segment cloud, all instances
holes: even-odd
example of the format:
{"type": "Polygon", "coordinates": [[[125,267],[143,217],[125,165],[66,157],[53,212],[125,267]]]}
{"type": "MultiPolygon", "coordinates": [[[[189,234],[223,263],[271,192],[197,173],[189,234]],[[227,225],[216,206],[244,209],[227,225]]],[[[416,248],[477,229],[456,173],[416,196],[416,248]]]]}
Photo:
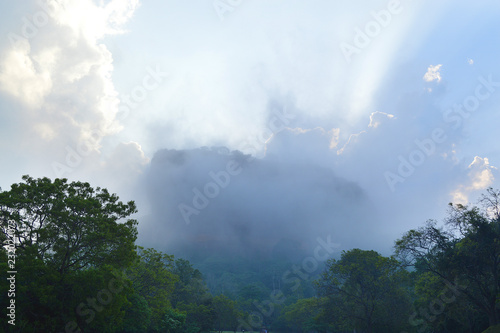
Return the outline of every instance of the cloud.
{"type": "Polygon", "coordinates": [[[372,134],[377,131],[378,127],[387,122],[387,120],[396,119],[396,118],[393,114],[377,111],[371,113],[369,118],[370,120],[367,128],[357,133],[350,134],[347,140],[344,144],[343,147],[337,150],[337,154],[340,155],[344,153],[345,151],[350,149],[355,150],[359,148],[356,147],[356,143],[364,138],[368,133],[372,134]]]}
{"type": "MultiPolygon", "coordinates": [[[[59,176],[52,166],[56,163],[65,164],[68,157],[68,150],[77,151],[77,146],[90,140],[95,141],[89,148],[99,154],[100,144],[104,138],[118,132],[121,128],[115,118],[118,110],[118,100],[112,79],[113,67],[113,56],[101,40],[106,36],[124,32],[123,26],[131,17],[138,5],[138,1],[134,0],[102,2],[98,4],[90,0],[64,0],[60,1],[40,1],[40,5],[31,7],[32,14],[19,19],[20,29],[14,29],[7,35],[11,42],[0,51],[0,97],[5,101],[9,101],[14,116],[5,125],[12,129],[12,136],[10,140],[14,150],[22,151],[29,156],[29,174],[39,173],[51,177],[59,176]]],[[[81,162],[78,167],[83,167],[85,163],[81,162]]],[[[88,160],[92,157],[80,156],[88,160]]]]}
{"type": "MultiPolygon", "coordinates": [[[[405,33],[414,25],[420,26],[417,13],[425,9],[418,3],[413,3],[391,21],[391,25],[366,48],[348,67],[338,45],[343,41],[352,39],[363,14],[352,4],[321,1],[316,5],[294,1],[293,6],[282,0],[272,4],[258,2],[250,6],[240,5],[221,22],[211,6],[190,6],[186,3],[173,4],[156,1],[154,5],[144,5],[136,18],[144,20],[126,46],[151,50],[146,56],[172,75],[168,79],[148,102],[152,105],[137,110],[138,122],[130,122],[129,133],[138,133],[149,141],[142,144],[150,155],[164,147],[180,149],[214,145],[223,145],[237,150],[240,143],[264,126],[268,116],[268,101],[277,96],[293,95],[302,123],[296,126],[306,128],[323,127],[329,129],[356,125],[374,110],[372,105],[386,78],[401,59],[399,52],[401,45],[413,44],[416,38],[408,39],[405,33]],[[189,23],[194,16],[199,24],[189,23]],[[165,29],[158,33],[159,24],[165,29]],[[162,12],[162,19],[158,18],[157,12],[162,12]]],[[[368,18],[371,10],[382,10],[387,4],[364,1],[368,18]]],[[[133,65],[143,66],[143,57],[133,65]]],[[[129,72],[131,67],[123,66],[123,72],[129,72]]]]}
{"type": "Polygon", "coordinates": [[[317,236],[331,234],[333,239],[344,248],[359,247],[388,252],[392,243],[402,232],[430,218],[435,218],[434,212],[441,211],[448,201],[446,197],[456,174],[435,172],[449,167],[451,161],[442,158],[439,152],[447,150],[447,144],[436,148],[436,152],[394,194],[389,190],[383,176],[384,171],[398,167],[398,155],[414,149],[414,139],[419,136],[405,126],[414,123],[412,111],[397,117],[385,112],[374,112],[364,130],[356,134],[341,135],[341,129],[326,130],[322,128],[287,128],[274,135],[266,143],[265,156],[257,158],[221,147],[197,149],[164,149],[156,153],[146,174],[142,189],[149,198],[151,215],[141,221],[139,241],[178,254],[205,256],[216,253],[224,255],[228,253],[253,256],[269,256],[285,239],[311,245],[317,236]],[[409,194],[424,198],[430,186],[435,186],[438,177],[443,187],[432,189],[435,195],[445,197],[444,202],[438,202],[432,207],[428,205],[425,212],[416,210],[415,200],[407,200],[409,194]],[[225,170],[230,161],[236,161],[243,170],[237,175],[229,177],[226,184],[225,170]],[[337,154],[337,147],[344,147],[342,154],[337,154]],[[332,149],[332,139],[337,145],[332,149]]]}
{"type": "Polygon", "coordinates": [[[329,148],[332,149],[336,148],[339,142],[340,129],[338,128],[333,128],[328,132],[331,136],[331,138],[329,148]]]}
{"type": "Polygon", "coordinates": [[[372,205],[363,190],[355,183],[339,177],[331,168],[323,167],[308,159],[298,160],[283,155],[253,159],[236,151],[221,153],[219,148],[209,149],[177,150],[163,150],[156,153],[147,176],[147,190],[152,206],[152,214],[140,232],[143,241],[165,247],[176,253],[204,256],[227,253],[251,256],[270,256],[276,246],[285,240],[293,240],[311,247],[319,236],[331,235],[333,240],[347,248],[354,246],[364,247],[378,242],[375,218],[372,205]],[[234,161],[241,169],[239,174],[227,177],[227,164],[234,161]]]}
{"type": "Polygon", "coordinates": [[[377,112],[372,112],[370,115],[370,122],[368,126],[368,127],[372,127],[376,128],[380,125],[382,120],[380,119],[385,117],[390,119],[394,118],[394,115],[382,112],[376,111],[377,112]]]}
{"type": "Polygon", "coordinates": [[[34,108],[38,105],[42,104],[43,100],[50,91],[52,87],[52,82],[49,69],[53,64],[53,57],[46,53],[41,53],[37,55],[30,55],[31,49],[29,42],[26,40],[22,40],[12,46],[12,47],[4,56],[0,65],[0,89],[24,103],[30,108],[34,108]]]}
{"type": "Polygon", "coordinates": [[[344,153],[345,149],[349,147],[351,145],[353,145],[357,143],[360,136],[367,133],[366,131],[362,131],[359,133],[351,134],[349,137],[349,138],[345,144],[341,149],[337,150],[337,154],[339,155],[344,153]]]}
{"type": "Polygon", "coordinates": [[[287,128],[271,138],[266,144],[266,152],[265,156],[269,159],[284,160],[307,160],[316,163],[320,163],[326,156],[330,155],[332,140],[338,140],[340,129],[334,129],[327,131],[320,127],[311,129],[295,128],[287,128]]]}
{"type": "MultiPolygon", "coordinates": [[[[345,246],[384,247],[405,231],[430,218],[436,218],[458,187],[463,199],[492,180],[496,170],[486,167],[485,158],[469,168],[462,162],[478,155],[495,160],[495,150],[474,151],[496,133],[495,94],[468,123],[472,127],[479,118],[483,124],[473,129],[475,143],[463,151],[464,131],[453,131],[444,120],[440,106],[462,100],[467,83],[459,69],[448,71],[454,86],[437,88],[432,94],[422,93],[419,68],[438,58],[451,65],[453,58],[467,59],[463,50],[485,47],[477,41],[436,48],[434,31],[442,31],[444,39],[455,40],[449,31],[467,31],[475,20],[453,20],[460,30],[446,29],[451,2],[440,3],[423,26],[421,16],[429,17],[424,3],[411,3],[347,66],[338,45],[343,41],[351,41],[357,27],[365,27],[371,11],[381,11],[387,4],[365,1],[366,12],[354,4],[322,1],[315,5],[298,1],[258,2],[240,6],[222,23],[209,2],[203,6],[152,0],[136,12],[138,1],[49,0],[46,10],[15,2],[29,21],[47,14],[47,22],[29,37],[23,37],[24,17],[6,19],[1,29],[5,36],[15,31],[18,42],[5,46],[9,38],[0,41],[0,91],[2,151],[9,158],[0,171],[18,180],[20,174],[55,177],[51,164],[58,163],[72,170],[63,176],[93,182],[130,199],[141,200],[140,213],[152,214],[140,224],[142,238],[168,245],[195,242],[196,249],[244,244],[268,252],[283,238],[294,238],[306,243],[319,234],[332,232],[332,237],[345,246]],[[185,226],[177,204],[192,204],[194,191],[213,181],[210,172],[220,173],[231,160],[241,161],[245,172],[231,179],[231,183],[185,226]],[[448,137],[391,193],[383,176],[386,171],[397,173],[402,159],[421,148],[414,142],[428,139],[435,128],[442,127],[448,137]],[[121,125],[116,119],[120,94],[130,95],[148,73],[148,68],[156,68],[170,75],[135,108],[121,125]],[[123,32],[134,14],[133,30],[124,38],[107,38],[123,32]],[[142,196],[149,193],[151,205],[142,196]]],[[[441,64],[430,66],[423,80],[441,83],[441,64]]],[[[494,60],[481,60],[497,82],[494,60]]],[[[485,33],[497,23],[494,18],[482,28],[485,33]]]]}
{"type": "Polygon", "coordinates": [[[469,200],[469,195],[475,192],[484,190],[491,186],[494,182],[497,169],[496,167],[490,165],[488,158],[483,158],[476,156],[473,161],[468,167],[467,179],[464,184],[460,184],[452,193],[454,202],[463,204],[467,204],[469,200]]]}
{"type": "Polygon", "coordinates": [[[57,2],[51,1],[53,12],[53,18],[58,25],[71,29],[73,35],[81,34],[86,40],[95,41],[100,39],[107,35],[120,34],[124,32],[123,25],[127,23],[133,15],[139,4],[139,0],[113,0],[109,1],[105,4],[96,5],[94,1],[90,0],[65,0],[57,2]]]}
{"type": "Polygon", "coordinates": [[[475,190],[483,190],[490,186],[493,182],[495,178],[492,172],[497,169],[493,166],[490,166],[488,158],[483,158],[476,156],[473,161],[469,166],[470,171],[469,175],[471,179],[471,188],[475,190]]]}
{"type": "Polygon", "coordinates": [[[120,187],[125,189],[127,188],[126,184],[137,180],[142,175],[150,161],[150,159],[146,157],[140,145],[135,142],[131,142],[127,143],[119,143],[112,152],[106,159],[104,163],[101,167],[105,175],[111,179],[115,178],[115,181],[119,183],[120,187]],[[118,174],[122,177],[118,180],[113,176],[118,174]]]}
{"type": "Polygon", "coordinates": [[[439,64],[434,66],[432,65],[429,66],[427,71],[423,77],[424,81],[429,82],[435,81],[440,82],[442,78],[441,75],[441,73],[439,71],[442,66],[442,64],[439,64]]]}

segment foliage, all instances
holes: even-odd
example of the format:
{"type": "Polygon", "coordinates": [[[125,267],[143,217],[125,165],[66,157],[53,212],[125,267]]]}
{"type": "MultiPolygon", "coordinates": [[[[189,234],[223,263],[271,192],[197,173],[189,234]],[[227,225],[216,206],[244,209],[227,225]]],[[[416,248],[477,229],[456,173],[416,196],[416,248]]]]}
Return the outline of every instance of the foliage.
{"type": "MultiPolygon", "coordinates": [[[[128,217],[136,211],[134,202],[123,203],[105,189],[91,187],[88,183],[24,176],[23,183],[14,184],[9,191],[0,192],[0,241],[4,244],[16,244],[9,254],[5,247],[0,248],[0,271],[9,271],[8,258],[15,249],[16,269],[16,327],[0,322],[0,331],[27,332],[86,332],[137,333],[141,332],[196,333],[212,330],[235,330],[245,321],[253,320],[277,332],[346,332],[354,329],[358,332],[479,332],[490,326],[485,332],[497,332],[500,319],[500,192],[489,189],[479,202],[481,207],[451,205],[444,227],[433,221],[418,229],[408,231],[396,244],[396,257],[385,257],[374,251],[355,249],[343,252],[339,259],[328,259],[323,273],[315,283],[317,294],[314,298],[311,281],[316,277],[305,273],[297,265],[280,259],[263,262],[248,261],[233,263],[214,258],[204,265],[217,296],[212,296],[200,271],[189,262],[155,250],[135,245],[138,222],[128,217]],[[413,266],[411,273],[403,267],[413,266]]],[[[0,306],[7,307],[9,282],[4,278],[0,282],[0,306]]]]}
{"type": "Polygon", "coordinates": [[[433,221],[428,221],[425,227],[407,232],[404,237],[396,242],[396,254],[409,265],[413,265],[421,271],[428,272],[438,278],[444,283],[459,291],[461,295],[462,306],[483,313],[488,317],[490,325],[500,324],[500,309],[497,299],[500,289],[500,192],[489,189],[482,199],[483,209],[461,205],[450,204],[449,216],[446,221],[447,229],[441,228],[433,221]]]}
{"type": "Polygon", "coordinates": [[[213,307],[215,314],[215,323],[214,327],[220,330],[233,330],[235,331],[239,324],[238,319],[244,316],[237,308],[237,302],[230,299],[224,295],[218,295],[213,298],[213,307]]]}
{"type": "Polygon", "coordinates": [[[13,184],[10,191],[0,192],[0,212],[1,230],[4,236],[12,240],[14,236],[17,241],[17,253],[36,258],[53,270],[57,271],[63,279],[66,273],[106,265],[121,267],[127,266],[135,257],[134,248],[137,235],[137,221],[130,219],[122,223],[117,223],[136,212],[135,202],[121,203],[115,194],[111,194],[105,189],[98,188],[94,189],[87,183],[77,182],[68,183],[66,179],[57,179],[52,182],[49,178],[34,179],[28,176],[23,176],[24,183],[13,184]],[[16,228],[13,236],[7,236],[8,220],[15,221],[16,228]]]}
{"type": "Polygon", "coordinates": [[[185,312],[187,316],[186,321],[187,327],[192,327],[194,326],[199,327],[200,330],[204,331],[208,331],[212,330],[215,322],[215,314],[211,300],[203,304],[189,303],[179,303],[178,308],[180,311],[185,312]]]}
{"type": "Polygon", "coordinates": [[[172,309],[168,309],[165,313],[161,323],[161,328],[163,332],[170,333],[181,333],[186,320],[186,313],[181,313],[176,310],[172,309]]]}
{"type": "Polygon", "coordinates": [[[384,257],[374,251],[365,251],[358,249],[342,252],[340,260],[330,259],[327,263],[327,267],[321,278],[317,283],[319,294],[330,298],[330,304],[333,308],[332,314],[338,317],[341,328],[354,329],[370,332],[377,331],[395,331],[403,326],[404,318],[407,318],[410,307],[404,288],[408,273],[401,267],[398,261],[393,258],[384,257]]]}
{"type": "Polygon", "coordinates": [[[215,321],[215,314],[212,301],[212,295],[210,295],[206,286],[202,278],[201,272],[193,267],[186,259],[176,259],[171,269],[174,274],[178,277],[172,296],[172,304],[179,310],[186,313],[186,319],[185,330],[193,330],[196,328],[206,331],[212,329],[215,321]]]}
{"type": "Polygon", "coordinates": [[[178,277],[178,280],[176,281],[174,291],[172,297],[172,303],[175,307],[179,302],[198,303],[203,301],[209,296],[207,288],[202,279],[202,275],[200,271],[193,268],[189,261],[180,258],[175,261],[170,269],[172,273],[178,277]]]}
{"type": "Polygon", "coordinates": [[[130,295],[128,299],[130,304],[126,309],[122,332],[125,333],[137,333],[146,332],[150,326],[151,318],[151,310],[145,298],[135,292],[134,294],[130,295]]]}
{"type": "MultiPolygon", "coordinates": [[[[125,204],[119,201],[117,196],[104,189],[92,188],[88,183],[76,182],[68,183],[66,179],[51,180],[47,178],[35,179],[24,175],[24,183],[12,184],[10,191],[0,192],[0,213],[1,239],[15,244],[16,264],[20,273],[16,276],[16,305],[19,310],[16,316],[17,326],[22,332],[52,332],[61,331],[68,327],[75,330],[79,327],[87,332],[113,332],[116,327],[120,327],[124,316],[124,307],[128,304],[127,296],[132,292],[119,270],[131,264],[136,257],[134,242],[137,236],[136,221],[127,217],[136,212],[135,204],[131,202],[125,204]],[[9,227],[14,224],[14,232],[9,234],[9,227]]],[[[2,291],[2,307],[6,300],[2,291]]]]}
{"type": "Polygon", "coordinates": [[[289,329],[295,331],[304,332],[325,330],[326,332],[327,325],[321,322],[320,318],[321,312],[321,308],[324,304],[324,300],[314,297],[310,298],[300,299],[295,303],[287,306],[283,309],[283,317],[289,329]]]}
{"type": "Polygon", "coordinates": [[[151,312],[151,328],[156,331],[158,330],[164,317],[165,313],[171,306],[170,299],[173,293],[175,284],[179,278],[172,272],[174,257],[163,253],[151,248],[145,249],[142,247],[138,247],[138,259],[126,270],[126,274],[132,283],[135,292],[145,300],[151,312]]]}

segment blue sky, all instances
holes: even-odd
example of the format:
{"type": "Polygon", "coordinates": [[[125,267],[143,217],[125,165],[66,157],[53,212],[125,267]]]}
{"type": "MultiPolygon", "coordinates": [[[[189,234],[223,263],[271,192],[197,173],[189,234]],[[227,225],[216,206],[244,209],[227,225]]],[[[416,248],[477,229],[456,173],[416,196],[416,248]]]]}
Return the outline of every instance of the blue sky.
{"type": "MultiPolygon", "coordinates": [[[[150,164],[159,150],[169,149],[196,155],[201,147],[221,147],[254,155],[264,166],[251,172],[262,177],[246,179],[228,191],[243,201],[231,204],[242,212],[252,209],[267,211],[267,206],[246,196],[244,191],[265,191],[267,183],[282,189],[269,191],[275,198],[288,190],[286,179],[269,177],[263,170],[279,169],[281,174],[303,175],[294,200],[275,200],[278,206],[304,202],[300,216],[318,217],[317,205],[307,203],[307,191],[330,191],[315,188],[318,166],[360,190],[377,217],[369,226],[380,230],[380,242],[371,242],[369,233],[350,242],[340,235],[345,246],[370,245],[382,250],[405,230],[444,215],[447,202],[473,202],[489,186],[498,188],[499,143],[500,67],[498,63],[500,51],[499,3],[493,0],[480,2],[456,1],[304,1],[220,0],[192,1],[142,1],[41,0],[0,3],[0,112],[1,188],[20,181],[23,174],[84,180],[108,188],[127,200],[136,199],[146,222],[141,227],[145,236],[155,229],[155,205],[172,205],[170,222],[180,218],[174,203],[197,184],[190,181],[199,178],[201,188],[219,162],[201,160],[197,165],[186,164],[181,178],[156,173],[150,164]],[[161,195],[151,188],[151,179],[169,179],[172,190],[162,194],[168,202],[151,200],[151,195],[161,195]],[[269,125],[278,114],[290,115],[278,130],[269,125]],[[453,106],[466,103],[471,111],[453,111],[453,106]],[[409,176],[400,165],[410,162],[409,176]],[[345,45],[356,51],[346,57],[345,45]],[[300,164],[301,174],[293,168],[300,164]]],[[[229,211],[221,194],[219,212],[229,211]]],[[[336,221],[333,225],[343,225],[347,231],[350,222],[336,221]]],[[[366,217],[344,215],[346,220],[366,217]]],[[[341,192],[333,196],[342,202],[341,192]]],[[[204,220],[203,211],[195,217],[204,220]]],[[[275,211],[267,215],[280,218],[275,211]]]]}

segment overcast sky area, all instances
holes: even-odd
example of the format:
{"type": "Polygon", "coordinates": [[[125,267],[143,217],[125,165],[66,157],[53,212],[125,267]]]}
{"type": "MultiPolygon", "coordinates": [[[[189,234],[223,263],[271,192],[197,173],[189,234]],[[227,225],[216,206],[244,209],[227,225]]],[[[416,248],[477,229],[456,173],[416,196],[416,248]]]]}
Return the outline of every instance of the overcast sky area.
{"type": "Polygon", "coordinates": [[[256,251],[264,256],[291,239],[305,249],[314,248],[318,237],[328,236],[344,250],[356,247],[390,253],[394,241],[406,231],[422,225],[428,219],[443,219],[449,202],[474,204],[487,187],[499,188],[500,146],[500,33],[498,1],[371,1],[217,0],[191,1],[151,0],[67,0],[9,1],[0,2],[0,153],[0,187],[6,191],[24,175],[85,181],[117,193],[122,200],[136,200],[139,210],[139,243],[161,249],[236,249],[231,252],[256,251]]]}

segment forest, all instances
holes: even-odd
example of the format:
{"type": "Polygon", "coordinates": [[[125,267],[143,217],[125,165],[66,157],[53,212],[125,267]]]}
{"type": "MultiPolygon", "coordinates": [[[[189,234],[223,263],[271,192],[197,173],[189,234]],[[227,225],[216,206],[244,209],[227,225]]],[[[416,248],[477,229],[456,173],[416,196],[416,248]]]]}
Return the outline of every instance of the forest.
{"type": "Polygon", "coordinates": [[[296,255],[286,255],[293,251],[293,244],[283,245],[283,255],[264,260],[244,258],[233,260],[214,257],[202,262],[195,262],[137,244],[139,222],[131,217],[138,211],[134,201],[124,203],[114,194],[85,182],[23,176],[23,182],[12,185],[9,191],[0,191],[0,240],[4,246],[0,249],[0,303],[2,310],[1,332],[36,332],[183,333],[241,331],[345,333],[480,332],[500,332],[500,191],[489,188],[475,205],[450,204],[445,221],[424,220],[420,227],[407,232],[394,242],[394,252],[390,257],[372,250],[352,249],[333,254],[323,263],[309,263],[296,255]]]}

